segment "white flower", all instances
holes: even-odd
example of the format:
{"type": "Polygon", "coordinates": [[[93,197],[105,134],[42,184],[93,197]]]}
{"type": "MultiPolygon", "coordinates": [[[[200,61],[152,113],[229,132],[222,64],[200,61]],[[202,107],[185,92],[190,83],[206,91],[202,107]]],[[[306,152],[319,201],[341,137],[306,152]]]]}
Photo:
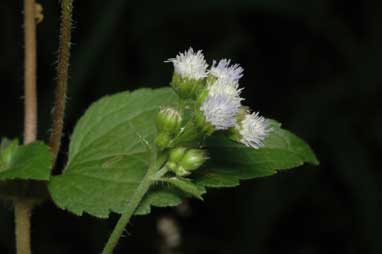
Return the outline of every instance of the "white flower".
{"type": "Polygon", "coordinates": [[[240,142],[250,147],[257,149],[263,146],[264,144],[263,142],[269,134],[272,129],[270,127],[268,121],[264,117],[260,116],[258,112],[257,113],[247,114],[241,123],[241,127],[240,127],[239,131],[241,138],[240,142]]]}
{"type": "Polygon", "coordinates": [[[203,103],[200,109],[202,111],[206,121],[213,125],[216,130],[224,130],[236,126],[236,116],[240,109],[241,105],[241,97],[232,96],[225,94],[210,94],[203,103]]]}
{"type": "Polygon", "coordinates": [[[210,84],[209,85],[208,90],[208,94],[212,96],[215,95],[219,94],[223,94],[234,97],[240,97],[240,94],[242,90],[242,88],[239,88],[239,84],[226,79],[217,79],[214,83],[210,84]]]}
{"type": "Polygon", "coordinates": [[[189,50],[182,53],[182,52],[177,55],[176,58],[170,58],[167,62],[172,62],[174,66],[175,73],[179,75],[183,78],[198,80],[207,77],[207,71],[208,65],[205,60],[203,55],[202,50],[196,52],[190,47],[189,50]]]}
{"type": "Polygon", "coordinates": [[[216,66],[216,61],[214,60],[210,70],[209,69],[209,73],[219,79],[226,79],[232,82],[238,83],[239,79],[243,76],[242,72],[245,70],[238,64],[236,64],[230,65],[231,60],[227,59],[221,59],[217,65],[216,66]]]}

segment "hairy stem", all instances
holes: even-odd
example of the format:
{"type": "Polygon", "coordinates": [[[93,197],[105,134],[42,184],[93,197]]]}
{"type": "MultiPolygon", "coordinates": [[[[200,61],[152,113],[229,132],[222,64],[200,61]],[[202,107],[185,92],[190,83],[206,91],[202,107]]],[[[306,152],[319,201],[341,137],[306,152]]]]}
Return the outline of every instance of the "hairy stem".
{"type": "Polygon", "coordinates": [[[53,113],[53,117],[52,130],[49,143],[53,157],[53,161],[55,162],[60,148],[63,127],[65,108],[67,89],[70,54],[71,41],[72,19],[73,0],[61,0],[61,20],[60,33],[58,55],[57,77],[57,81],[55,99],[53,113]]]}
{"type": "Polygon", "coordinates": [[[25,39],[24,56],[25,57],[24,62],[24,90],[25,95],[24,110],[24,143],[27,144],[32,142],[36,139],[37,133],[37,103],[36,80],[36,68],[37,70],[36,58],[37,54],[36,49],[36,33],[35,10],[35,0],[24,0],[24,35],[25,39]]]}
{"type": "Polygon", "coordinates": [[[15,224],[16,244],[16,250],[17,254],[31,254],[31,233],[30,235],[31,227],[31,222],[30,218],[33,207],[33,203],[28,200],[19,199],[14,201],[15,224]]]}
{"type": "Polygon", "coordinates": [[[121,217],[117,223],[104,248],[102,254],[112,254],[126,226],[129,222],[134,213],[152,184],[167,172],[167,168],[165,167],[158,171],[157,172],[156,154],[154,159],[144,178],[130,199],[127,206],[126,211],[121,217]]]}
{"type": "Polygon", "coordinates": [[[146,193],[149,189],[152,183],[151,179],[149,178],[148,174],[147,174],[130,199],[125,212],[118,221],[103,250],[102,254],[112,254],[114,249],[116,246],[127,224],[129,223],[130,219],[136,210],[141,201],[146,193]]]}

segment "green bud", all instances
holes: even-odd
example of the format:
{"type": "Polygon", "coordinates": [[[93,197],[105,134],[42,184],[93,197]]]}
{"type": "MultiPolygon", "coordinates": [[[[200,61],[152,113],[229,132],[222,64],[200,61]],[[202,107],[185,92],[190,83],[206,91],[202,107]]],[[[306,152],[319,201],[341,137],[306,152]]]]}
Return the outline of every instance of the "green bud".
{"type": "Polygon", "coordinates": [[[190,171],[195,170],[201,166],[208,158],[205,150],[195,149],[191,149],[187,150],[187,148],[181,147],[170,150],[169,158],[168,163],[167,161],[166,166],[178,176],[186,176],[192,173],[190,171]]]}
{"type": "Polygon", "coordinates": [[[208,158],[205,150],[195,149],[191,149],[187,151],[179,163],[179,166],[187,171],[191,171],[195,170],[205,163],[204,162],[208,159],[208,158]]]}
{"type": "Polygon", "coordinates": [[[187,148],[181,147],[177,147],[179,148],[172,149],[170,152],[169,157],[169,161],[176,163],[177,163],[182,159],[186,152],[187,148]]]}
{"type": "Polygon", "coordinates": [[[164,107],[159,110],[157,117],[156,122],[157,129],[161,132],[164,131],[164,132],[168,132],[170,134],[177,134],[181,127],[182,117],[180,113],[175,109],[170,107],[164,107]]]}
{"type": "Polygon", "coordinates": [[[171,170],[175,172],[176,168],[177,168],[177,164],[175,162],[169,161],[166,163],[166,167],[167,167],[171,170]]]}
{"type": "Polygon", "coordinates": [[[205,85],[205,81],[202,79],[198,80],[186,78],[182,78],[179,74],[174,73],[171,83],[171,85],[181,98],[190,99],[195,99],[196,97],[200,91],[205,85]]]}
{"type": "Polygon", "coordinates": [[[155,142],[160,149],[164,149],[167,148],[172,139],[168,132],[160,132],[157,136],[155,140],[155,142]]]}

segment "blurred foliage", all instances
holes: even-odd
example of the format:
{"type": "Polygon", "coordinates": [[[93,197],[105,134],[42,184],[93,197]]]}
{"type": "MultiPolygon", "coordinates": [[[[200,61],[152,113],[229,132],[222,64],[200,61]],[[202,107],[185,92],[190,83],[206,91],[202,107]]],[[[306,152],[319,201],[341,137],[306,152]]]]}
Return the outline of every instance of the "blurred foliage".
{"type": "MultiPolygon", "coordinates": [[[[382,50],[381,14],[382,2],[377,0],[356,1],[334,0],[251,0],[157,1],[96,0],[92,1],[75,1],[75,25],[66,129],[65,145],[76,121],[91,102],[104,95],[144,86],[158,87],[169,82],[173,68],[162,61],[189,47],[204,49],[207,58],[227,57],[242,64],[246,71],[242,83],[247,104],[259,110],[266,116],[281,120],[284,126],[308,141],[316,151],[321,162],[320,168],[308,167],[245,183],[240,188],[208,193],[205,203],[191,203],[192,215],[187,217],[178,216],[174,210],[155,210],[152,216],[135,218],[128,229],[132,234],[121,242],[117,253],[158,253],[159,238],[155,228],[156,219],[163,214],[172,214],[179,219],[184,239],[180,253],[262,253],[300,253],[305,254],[328,253],[382,253],[380,239],[382,224],[378,215],[382,213],[380,184],[382,176],[377,163],[382,146],[381,82],[382,50]]],[[[23,70],[22,15],[22,1],[2,0],[0,4],[0,87],[1,114],[0,135],[19,138],[22,130],[22,74],[23,70]]],[[[117,218],[99,221],[89,217],[79,218],[56,209],[48,203],[35,210],[33,224],[33,245],[35,253],[73,253],[80,248],[83,253],[98,253],[117,218]]],[[[40,139],[48,137],[55,76],[55,53],[57,48],[58,16],[58,2],[41,0],[45,13],[44,22],[39,25],[39,87],[40,139]]],[[[0,208],[0,253],[13,253],[13,223],[9,203],[0,208]]],[[[66,152],[61,152],[61,164],[65,161],[66,152]]]]}

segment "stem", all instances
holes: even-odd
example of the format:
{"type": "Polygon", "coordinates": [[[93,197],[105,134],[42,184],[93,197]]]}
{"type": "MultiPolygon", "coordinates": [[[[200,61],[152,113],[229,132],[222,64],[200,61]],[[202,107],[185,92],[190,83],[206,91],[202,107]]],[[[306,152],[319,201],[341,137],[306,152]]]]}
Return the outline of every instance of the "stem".
{"type": "Polygon", "coordinates": [[[146,174],[144,178],[132,196],[127,206],[126,211],[121,217],[117,223],[104,248],[102,254],[112,254],[126,226],[129,222],[134,213],[152,184],[158,177],[163,175],[167,172],[167,168],[165,167],[160,170],[156,172],[156,163],[153,163],[146,174]]]}
{"type": "Polygon", "coordinates": [[[32,201],[19,199],[14,201],[15,217],[15,224],[16,244],[16,248],[17,254],[31,254],[31,234],[30,236],[31,223],[30,218],[33,207],[32,201]]]}
{"type": "Polygon", "coordinates": [[[131,198],[127,206],[126,211],[120,218],[117,223],[104,248],[102,254],[112,254],[114,249],[116,246],[127,224],[129,223],[130,219],[134,213],[141,201],[144,196],[149,189],[152,183],[148,173],[147,173],[143,180],[140,184],[131,198]]]}
{"type": "Polygon", "coordinates": [[[70,55],[71,40],[72,18],[73,0],[61,0],[61,22],[59,44],[58,55],[57,78],[57,82],[53,114],[52,132],[51,134],[49,143],[53,157],[53,162],[55,163],[61,143],[61,139],[62,135],[64,118],[66,97],[67,92],[68,74],[70,55]]]}
{"type": "MultiPolygon", "coordinates": [[[[36,5],[35,0],[24,0],[24,37],[25,42],[24,55],[24,88],[25,92],[24,111],[24,144],[28,144],[36,140],[37,134],[37,96],[36,85],[37,87],[36,75],[37,65],[36,60],[37,54],[35,10],[36,5]]],[[[31,226],[30,215],[33,208],[33,202],[29,200],[18,199],[14,201],[15,226],[16,248],[17,254],[31,254],[31,226]]]]}
{"type": "Polygon", "coordinates": [[[24,122],[24,143],[27,144],[32,142],[36,139],[37,133],[37,103],[36,80],[36,55],[37,57],[36,48],[36,33],[35,10],[35,0],[24,0],[24,25],[25,47],[24,51],[25,57],[24,78],[25,100],[24,105],[25,109],[24,122]]]}

